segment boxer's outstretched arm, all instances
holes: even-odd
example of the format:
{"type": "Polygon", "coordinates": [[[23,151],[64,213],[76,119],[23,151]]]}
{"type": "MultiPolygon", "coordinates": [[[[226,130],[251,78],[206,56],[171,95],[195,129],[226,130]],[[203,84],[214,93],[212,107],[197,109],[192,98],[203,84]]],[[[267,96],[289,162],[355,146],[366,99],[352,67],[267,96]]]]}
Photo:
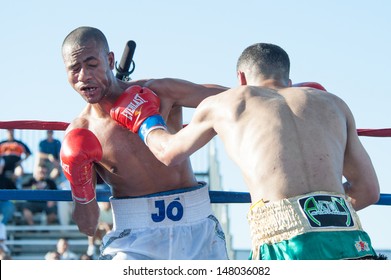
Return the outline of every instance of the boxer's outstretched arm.
{"type": "MultiPolygon", "coordinates": [[[[134,86],[127,89],[117,100],[110,111],[110,116],[120,124],[134,133],[138,133],[142,140],[146,143],[151,133],[157,131],[154,139],[150,140],[150,149],[158,159],[167,165],[174,165],[181,162],[194,152],[207,143],[215,134],[211,120],[207,121],[211,112],[210,107],[207,102],[202,102],[195,112],[192,122],[185,130],[183,128],[178,134],[174,135],[168,134],[165,122],[159,112],[160,101],[156,94],[147,87],[134,86]]],[[[214,98],[210,96],[208,99],[214,98]]]]}
{"type": "Polygon", "coordinates": [[[169,166],[178,164],[189,157],[190,155],[210,141],[216,135],[213,119],[215,112],[219,111],[214,107],[216,96],[211,96],[202,101],[196,109],[193,116],[192,122],[173,136],[167,131],[167,127],[159,111],[160,100],[155,93],[148,88],[138,86],[134,86],[127,89],[117,100],[110,111],[110,116],[121,125],[125,127],[134,133],[138,133],[141,138],[160,161],[169,166]]]}
{"type": "Polygon", "coordinates": [[[172,166],[180,163],[206,144],[217,134],[214,128],[214,117],[213,102],[209,102],[215,97],[210,97],[201,102],[200,104],[196,109],[190,123],[185,127],[175,134],[171,134],[165,130],[159,129],[151,131],[145,138],[145,141],[152,153],[163,163],[168,166],[172,166]]]}

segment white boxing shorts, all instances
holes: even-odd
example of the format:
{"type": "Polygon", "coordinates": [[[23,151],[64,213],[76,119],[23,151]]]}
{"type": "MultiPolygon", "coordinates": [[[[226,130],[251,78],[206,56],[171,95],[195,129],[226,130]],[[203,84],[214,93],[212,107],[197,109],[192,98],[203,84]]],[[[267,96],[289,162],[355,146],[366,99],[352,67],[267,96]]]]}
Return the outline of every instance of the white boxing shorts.
{"type": "Polygon", "coordinates": [[[141,197],[120,199],[110,198],[113,214],[113,230],[104,236],[102,243],[100,259],[127,260],[164,260],[175,259],[179,260],[212,259],[220,260],[228,258],[224,233],[218,221],[212,212],[208,188],[205,183],[201,183],[196,187],[165,192],[141,197]]]}

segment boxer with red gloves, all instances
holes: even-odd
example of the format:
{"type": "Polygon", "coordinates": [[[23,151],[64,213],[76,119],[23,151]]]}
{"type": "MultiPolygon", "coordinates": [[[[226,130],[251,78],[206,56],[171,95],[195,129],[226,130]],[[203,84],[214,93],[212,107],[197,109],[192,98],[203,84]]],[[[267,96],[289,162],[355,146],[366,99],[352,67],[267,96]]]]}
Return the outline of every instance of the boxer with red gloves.
{"type": "Polygon", "coordinates": [[[110,50],[105,34],[93,27],[82,26],[69,33],[63,41],[62,54],[69,84],[86,102],[84,109],[72,121],[67,130],[63,146],[62,156],[64,172],[71,183],[73,198],[72,218],[81,232],[93,237],[98,226],[100,209],[95,196],[96,179],[98,175],[111,190],[110,202],[113,212],[113,229],[103,237],[99,259],[129,260],[134,259],[144,260],[181,259],[228,259],[225,238],[218,220],[213,214],[207,184],[198,181],[188,160],[174,167],[168,167],[157,160],[135,132],[139,131],[145,138],[149,130],[156,127],[165,127],[159,113],[167,119],[167,125],[171,131],[179,131],[182,125],[182,106],[195,108],[206,97],[223,91],[226,87],[210,84],[195,84],[185,80],[171,78],[133,81],[124,81],[116,78],[113,72],[115,65],[114,53],[110,50]],[[159,100],[145,88],[129,88],[134,85],[147,86],[158,93],[162,103],[159,110],[159,100]],[[110,116],[110,113],[117,118],[129,129],[125,129],[110,116]]]}
{"type": "Polygon", "coordinates": [[[167,127],[162,117],[159,112],[160,100],[154,92],[148,88],[139,86],[136,85],[128,88],[117,100],[110,111],[110,116],[120,124],[134,133],[138,133],[141,139],[146,143],[147,136],[152,131],[156,129],[162,129],[167,130],[167,127]]]}
{"type": "Polygon", "coordinates": [[[323,91],[327,91],[322,85],[316,82],[303,82],[301,83],[297,83],[292,85],[292,87],[310,87],[316,89],[322,90],[323,91]]]}
{"type": "Polygon", "coordinates": [[[69,180],[71,187],[73,198],[76,203],[87,204],[95,199],[95,191],[93,179],[93,163],[101,161],[102,155],[102,148],[100,142],[92,132],[83,128],[78,128],[71,130],[65,135],[60,154],[65,177],[69,180]]]}

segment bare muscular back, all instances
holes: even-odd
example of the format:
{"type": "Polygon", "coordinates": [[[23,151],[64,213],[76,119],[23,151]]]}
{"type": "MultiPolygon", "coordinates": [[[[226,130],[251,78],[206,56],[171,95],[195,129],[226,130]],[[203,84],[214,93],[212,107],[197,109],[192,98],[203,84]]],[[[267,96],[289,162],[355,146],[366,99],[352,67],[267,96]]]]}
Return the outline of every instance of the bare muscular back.
{"type": "Polygon", "coordinates": [[[96,114],[92,105],[88,105],[81,116],[72,123],[72,128],[81,127],[87,128],[95,134],[99,140],[103,150],[103,156],[101,161],[95,164],[95,169],[103,180],[112,187],[112,192],[114,197],[118,197],[139,196],[159,192],[176,189],[195,186],[197,183],[191,167],[189,159],[177,166],[173,167],[167,167],[155,158],[148,148],[137,135],[122,127],[110,118],[109,114],[96,114]]]}
{"type": "Polygon", "coordinates": [[[331,94],[307,88],[286,88],[278,91],[260,87],[241,87],[225,92],[218,97],[219,109],[216,118],[220,114],[221,120],[215,121],[215,130],[225,143],[227,152],[238,165],[242,171],[254,203],[260,199],[269,200],[276,200],[313,191],[325,191],[344,192],[342,185],[343,157],[347,139],[347,124],[346,113],[336,97],[331,94]]]}

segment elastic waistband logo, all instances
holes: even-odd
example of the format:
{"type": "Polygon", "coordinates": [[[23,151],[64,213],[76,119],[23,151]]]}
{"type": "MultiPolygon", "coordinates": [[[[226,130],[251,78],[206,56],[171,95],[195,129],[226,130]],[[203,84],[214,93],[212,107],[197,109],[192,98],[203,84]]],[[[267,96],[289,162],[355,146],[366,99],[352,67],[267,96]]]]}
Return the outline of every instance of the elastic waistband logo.
{"type": "Polygon", "coordinates": [[[315,195],[302,198],[298,200],[299,204],[301,207],[309,222],[311,227],[354,227],[354,222],[351,214],[344,198],[336,196],[328,195],[315,195]]]}

